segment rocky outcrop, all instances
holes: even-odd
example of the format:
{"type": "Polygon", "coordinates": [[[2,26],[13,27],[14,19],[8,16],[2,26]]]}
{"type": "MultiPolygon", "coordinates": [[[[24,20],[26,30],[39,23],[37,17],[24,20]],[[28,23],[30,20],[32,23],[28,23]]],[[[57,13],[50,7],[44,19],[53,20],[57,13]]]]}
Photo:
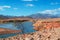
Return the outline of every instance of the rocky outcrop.
{"type": "Polygon", "coordinates": [[[55,21],[59,19],[54,19],[56,20],[41,20],[43,21],[39,20],[34,24],[33,23],[34,29],[38,31],[36,34],[38,34],[43,37],[40,38],[43,38],[39,40],[60,40],[60,21],[55,21]]]}
{"type": "Polygon", "coordinates": [[[33,25],[35,30],[47,29],[57,28],[60,27],[60,19],[47,19],[45,20],[39,20],[34,24],[33,25]]]}

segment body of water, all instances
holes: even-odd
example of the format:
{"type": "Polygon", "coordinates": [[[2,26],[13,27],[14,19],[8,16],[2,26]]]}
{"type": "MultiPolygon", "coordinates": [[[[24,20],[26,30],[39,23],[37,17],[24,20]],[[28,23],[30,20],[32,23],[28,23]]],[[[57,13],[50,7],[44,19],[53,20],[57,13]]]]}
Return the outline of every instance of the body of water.
{"type": "MultiPolygon", "coordinates": [[[[18,22],[14,23],[10,23],[0,24],[0,28],[6,28],[14,30],[22,30],[22,32],[19,32],[22,34],[35,32],[35,30],[33,28],[33,23],[31,22],[27,22],[19,23],[21,22],[18,22]]],[[[15,36],[17,34],[6,34],[4,35],[0,35],[0,38],[10,37],[11,36],[15,36]]]]}

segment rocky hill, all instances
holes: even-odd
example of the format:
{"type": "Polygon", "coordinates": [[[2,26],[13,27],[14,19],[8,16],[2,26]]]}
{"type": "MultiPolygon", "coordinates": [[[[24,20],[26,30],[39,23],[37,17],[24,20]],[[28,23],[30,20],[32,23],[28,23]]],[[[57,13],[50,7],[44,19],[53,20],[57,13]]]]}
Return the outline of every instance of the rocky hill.
{"type": "Polygon", "coordinates": [[[34,19],[39,19],[42,18],[40,19],[51,18],[60,18],[60,16],[56,15],[48,14],[37,13],[35,14],[30,15],[27,17],[36,18],[34,19]]]}

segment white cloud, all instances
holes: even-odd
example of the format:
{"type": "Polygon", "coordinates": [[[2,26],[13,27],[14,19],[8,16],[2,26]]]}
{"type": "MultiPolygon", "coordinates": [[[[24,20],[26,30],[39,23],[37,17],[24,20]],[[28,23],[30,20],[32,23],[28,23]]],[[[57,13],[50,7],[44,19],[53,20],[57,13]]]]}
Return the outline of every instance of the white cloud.
{"type": "Polygon", "coordinates": [[[7,5],[2,5],[4,6],[0,6],[0,11],[3,10],[8,9],[12,8],[13,9],[16,10],[19,8],[13,8],[12,7],[7,5]]]}
{"type": "Polygon", "coordinates": [[[60,4],[60,3],[56,2],[52,2],[51,5],[56,5],[60,4]]]}
{"type": "Polygon", "coordinates": [[[24,1],[39,1],[37,0],[21,0],[24,1]]]}
{"type": "Polygon", "coordinates": [[[32,0],[21,0],[24,1],[34,1],[32,0]]]}
{"type": "Polygon", "coordinates": [[[4,10],[6,8],[11,8],[11,6],[0,6],[0,10],[4,10]]]}
{"type": "Polygon", "coordinates": [[[0,6],[0,10],[3,10],[3,8],[4,7],[0,6]]]}
{"type": "Polygon", "coordinates": [[[3,8],[11,8],[11,6],[3,6],[3,8]]]}
{"type": "Polygon", "coordinates": [[[17,10],[19,8],[14,8],[12,9],[17,10]]]}
{"type": "Polygon", "coordinates": [[[55,14],[60,13],[60,8],[56,9],[50,10],[46,10],[38,12],[38,13],[47,14],[55,14]]]}
{"type": "Polygon", "coordinates": [[[1,11],[3,9],[1,8],[0,8],[1,11]]]}
{"type": "Polygon", "coordinates": [[[26,4],[26,6],[31,7],[35,6],[33,5],[35,4],[26,4]]]}
{"type": "Polygon", "coordinates": [[[0,10],[4,9],[0,7],[0,10]]]}

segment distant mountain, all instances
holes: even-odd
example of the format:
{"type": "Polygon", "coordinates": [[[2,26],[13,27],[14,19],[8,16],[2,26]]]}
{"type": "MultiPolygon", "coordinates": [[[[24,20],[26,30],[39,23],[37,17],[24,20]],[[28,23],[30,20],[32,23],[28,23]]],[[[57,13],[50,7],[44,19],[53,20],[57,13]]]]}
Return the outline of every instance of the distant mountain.
{"type": "Polygon", "coordinates": [[[0,15],[0,19],[5,19],[9,17],[7,16],[0,15]]]}
{"type": "Polygon", "coordinates": [[[0,19],[4,19],[15,18],[15,16],[10,16],[0,15],[0,19]]]}
{"type": "Polygon", "coordinates": [[[60,18],[60,14],[54,14],[56,15],[50,14],[48,14],[36,13],[37,14],[33,14],[28,16],[8,16],[0,15],[0,19],[4,19],[13,18],[32,18],[37,19],[42,18],[40,19],[51,18],[60,18]]]}
{"type": "Polygon", "coordinates": [[[60,13],[57,13],[56,16],[60,17],[60,13]]]}
{"type": "Polygon", "coordinates": [[[59,18],[60,16],[50,14],[46,14],[38,13],[37,14],[33,14],[27,17],[36,18],[34,19],[44,18],[42,19],[49,18],[59,18]]]}
{"type": "Polygon", "coordinates": [[[4,19],[15,18],[24,18],[25,17],[26,19],[26,16],[10,16],[0,15],[0,19],[4,19]]]}

